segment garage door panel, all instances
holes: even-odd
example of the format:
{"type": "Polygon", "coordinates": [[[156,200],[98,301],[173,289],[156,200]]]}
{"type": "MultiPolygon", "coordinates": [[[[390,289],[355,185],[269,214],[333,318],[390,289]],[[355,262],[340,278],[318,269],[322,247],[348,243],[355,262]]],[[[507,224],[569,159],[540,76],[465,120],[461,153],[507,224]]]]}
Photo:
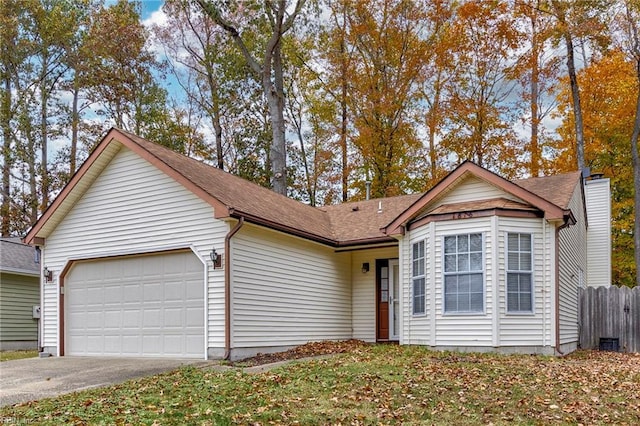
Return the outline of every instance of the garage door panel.
{"type": "Polygon", "coordinates": [[[203,268],[199,260],[190,252],[175,253],[102,260],[77,264],[72,267],[65,281],[65,300],[66,354],[75,355],[145,356],[154,357],[186,357],[201,358],[204,353],[204,307],[203,268]]]}

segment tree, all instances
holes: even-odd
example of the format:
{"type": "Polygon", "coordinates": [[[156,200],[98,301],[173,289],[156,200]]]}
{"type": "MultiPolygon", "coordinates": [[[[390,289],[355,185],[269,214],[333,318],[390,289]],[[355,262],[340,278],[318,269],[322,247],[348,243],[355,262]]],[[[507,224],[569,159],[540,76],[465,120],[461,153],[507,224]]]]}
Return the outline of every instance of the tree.
{"type": "Polygon", "coordinates": [[[638,144],[640,136],[640,1],[636,0],[625,0],[623,3],[623,9],[618,20],[621,30],[618,34],[622,35],[620,44],[626,54],[628,59],[633,66],[635,72],[636,88],[635,110],[633,124],[633,130],[630,139],[630,148],[633,171],[634,204],[634,225],[633,229],[634,243],[635,277],[635,285],[640,285],[640,160],[638,150],[638,144]]]}
{"type": "Polygon", "coordinates": [[[575,40],[579,39],[584,43],[590,38],[596,40],[600,46],[606,43],[606,37],[601,37],[603,30],[602,20],[606,20],[606,11],[609,2],[605,0],[588,0],[584,1],[550,0],[550,5],[545,10],[553,15],[557,24],[557,31],[564,43],[566,51],[566,62],[571,91],[572,107],[575,118],[574,122],[576,143],[576,163],[578,170],[583,170],[585,166],[584,150],[585,146],[584,133],[583,110],[581,105],[580,92],[577,76],[575,54],[575,40]]]}
{"type": "Polygon", "coordinates": [[[554,28],[552,17],[541,10],[544,0],[529,0],[517,3],[514,11],[515,17],[519,19],[526,34],[528,47],[519,58],[512,70],[514,77],[518,79],[522,88],[521,97],[528,105],[528,110],[524,114],[523,122],[530,127],[530,135],[526,150],[529,156],[528,173],[534,177],[539,176],[544,169],[546,161],[543,155],[545,144],[545,135],[542,123],[544,119],[550,115],[556,105],[554,101],[558,74],[559,57],[552,54],[551,43],[554,28]]]}
{"type": "Polygon", "coordinates": [[[463,4],[457,9],[454,33],[459,38],[458,51],[450,53],[458,64],[458,70],[448,82],[447,89],[449,93],[447,134],[443,141],[443,146],[457,155],[458,159],[472,160],[478,165],[492,169],[506,176],[514,176],[520,173],[518,169],[520,146],[511,124],[514,120],[511,115],[512,109],[508,103],[508,98],[515,85],[510,79],[506,69],[513,60],[512,55],[521,45],[521,35],[511,23],[511,18],[507,13],[507,3],[500,1],[480,1],[474,0],[463,4]]]}
{"type": "MultiPolygon", "coordinates": [[[[629,141],[632,136],[634,125],[635,107],[638,85],[634,75],[634,66],[620,50],[611,50],[599,60],[593,61],[578,73],[578,78],[591,83],[580,88],[584,115],[585,165],[595,171],[602,173],[611,180],[612,202],[612,281],[619,285],[630,285],[635,282],[633,201],[634,195],[632,153],[629,149],[629,141]]],[[[564,120],[558,131],[563,140],[558,155],[554,162],[558,173],[575,170],[575,136],[569,83],[565,80],[563,89],[560,96],[559,110],[564,120]]]]}
{"type": "Polygon", "coordinates": [[[305,0],[297,0],[291,8],[285,0],[270,1],[266,0],[262,6],[256,2],[245,2],[235,5],[237,14],[259,13],[259,17],[253,16],[247,19],[253,21],[262,19],[267,20],[270,32],[267,43],[263,47],[261,60],[256,58],[249,47],[246,39],[240,31],[241,27],[237,23],[233,23],[229,17],[223,15],[223,11],[215,1],[197,0],[204,13],[227,32],[241,52],[257,80],[261,82],[264,97],[267,101],[273,138],[270,149],[271,175],[272,190],[285,196],[287,192],[287,179],[286,146],[284,112],[284,93],[282,43],[282,37],[292,28],[295,21],[304,6],[305,0]]]}
{"type": "Polygon", "coordinates": [[[423,37],[425,15],[421,5],[411,1],[399,0],[380,0],[374,3],[362,1],[354,1],[347,17],[349,28],[346,41],[353,46],[354,53],[350,62],[349,75],[354,76],[349,83],[351,108],[355,115],[354,124],[357,134],[354,138],[354,144],[362,157],[361,171],[364,176],[370,177],[372,182],[371,193],[373,197],[391,196],[421,189],[422,185],[417,175],[425,168],[415,160],[422,157],[422,144],[417,136],[415,119],[412,113],[418,102],[426,57],[428,53],[428,43],[423,37]]]}

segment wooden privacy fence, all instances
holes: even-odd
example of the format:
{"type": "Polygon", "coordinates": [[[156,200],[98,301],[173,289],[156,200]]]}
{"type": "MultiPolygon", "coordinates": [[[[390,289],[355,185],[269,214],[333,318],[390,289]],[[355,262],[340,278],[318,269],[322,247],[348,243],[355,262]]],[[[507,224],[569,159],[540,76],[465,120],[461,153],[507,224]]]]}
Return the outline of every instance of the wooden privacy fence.
{"type": "Polygon", "coordinates": [[[640,287],[631,288],[610,286],[612,287],[584,288],[579,290],[580,310],[580,346],[585,349],[599,349],[602,338],[605,344],[615,342],[610,339],[618,339],[620,352],[640,352],[640,287]]]}

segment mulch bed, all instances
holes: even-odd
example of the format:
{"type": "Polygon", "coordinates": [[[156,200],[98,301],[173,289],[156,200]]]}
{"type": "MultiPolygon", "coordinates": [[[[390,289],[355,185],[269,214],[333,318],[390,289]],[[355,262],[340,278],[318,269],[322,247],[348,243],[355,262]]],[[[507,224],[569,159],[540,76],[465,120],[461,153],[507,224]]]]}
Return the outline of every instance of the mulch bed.
{"type": "Polygon", "coordinates": [[[337,354],[351,351],[359,347],[367,345],[368,344],[360,340],[352,339],[344,341],[327,341],[313,342],[302,345],[283,352],[269,353],[258,353],[256,356],[231,362],[227,365],[235,366],[249,367],[283,361],[292,360],[323,355],[337,354]]]}

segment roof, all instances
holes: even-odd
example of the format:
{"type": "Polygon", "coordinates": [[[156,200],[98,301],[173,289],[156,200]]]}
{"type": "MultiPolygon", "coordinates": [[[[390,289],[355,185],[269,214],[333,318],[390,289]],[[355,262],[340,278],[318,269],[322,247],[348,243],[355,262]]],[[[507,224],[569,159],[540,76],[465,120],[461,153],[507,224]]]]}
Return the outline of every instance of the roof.
{"type": "Polygon", "coordinates": [[[23,275],[28,275],[39,276],[40,272],[40,265],[35,261],[36,257],[35,247],[22,243],[19,238],[0,238],[0,271],[5,272],[17,273],[23,275]]]}
{"type": "Polygon", "coordinates": [[[581,173],[577,171],[573,172],[543,177],[538,177],[519,180],[515,180],[514,183],[527,190],[551,202],[564,209],[569,208],[570,201],[576,187],[580,181],[581,177],[581,173]]]}
{"type": "Polygon", "coordinates": [[[334,234],[344,244],[353,244],[366,241],[371,242],[376,239],[388,241],[388,237],[381,233],[380,229],[387,224],[414,203],[423,194],[416,194],[353,202],[319,207],[329,215],[334,234]]]}
{"type": "MultiPolygon", "coordinates": [[[[222,170],[186,156],[122,130],[113,128],[101,141],[27,235],[24,241],[33,242],[46,237],[65,216],[123,146],[133,151],[180,183],[213,207],[217,219],[243,218],[247,221],[335,247],[396,241],[393,236],[404,223],[424,213],[425,206],[454,187],[470,174],[485,180],[518,197],[522,203],[496,205],[492,208],[515,209],[535,209],[544,212],[546,218],[563,218],[579,174],[573,174],[511,182],[470,162],[463,163],[429,191],[424,193],[320,207],[313,207],[279,194],[222,170]]],[[[441,206],[441,209],[488,208],[477,204],[462,206],[441,206]]]]}
{"type": "MultiPolygon", "coordinates": [[[[413,220],[427,214],[429,206],[433,205],[447,193],[469,177],[474,176],[489,184],[494,186],[505,192],[514,196],[530,207],[542,212],[547,220],[558,221],[575,220],[571,212],[567,207],[576,186],[580,181],[580,174],[576,172],[563,175],[554,176],[555,179],[538,181],[539,178],[530,179],[513,182],[502,177],[469,161],[465,161],[429,190],[422,195],[418,200],[389,223],[381,229],[386,235],[395,235],[402,234],[407,225],[413,220]]],[[[465,207],[477,209],[477,206],[466,205],[465,207]]],[[[489,208],[499,208],[493,206],[489,208]]]]}
{"type": "Polygon", "coordinates": [[[493,209],[528,211],[533,211],[537,210],[529,205],[504,198],[495,198],[491,199],[473,201],[447,204],[443,204],[430,211],[429,210],[429,215],[447,214],[452,213],[469,212],[493,209]]]}

